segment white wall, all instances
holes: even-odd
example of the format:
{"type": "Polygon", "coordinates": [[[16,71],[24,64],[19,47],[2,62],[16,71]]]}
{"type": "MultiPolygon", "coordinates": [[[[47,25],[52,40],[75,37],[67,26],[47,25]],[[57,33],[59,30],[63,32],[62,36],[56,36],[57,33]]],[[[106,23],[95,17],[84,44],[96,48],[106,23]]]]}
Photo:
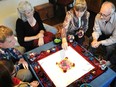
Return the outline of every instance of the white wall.
{"type": "MultiPolygon", "coordinates": [[[[0,2],[0,25],[4,23],[3,22],[4,18],[5,18],[12,14],[17,12],[17,10],[16,10],[18,2],[22,0],[3,0],[1,1],[0,2]]],[[[30,1],[33,6],[35,6],[41,4],[48,3],[48,0],[27,0],[30,1]]]]}

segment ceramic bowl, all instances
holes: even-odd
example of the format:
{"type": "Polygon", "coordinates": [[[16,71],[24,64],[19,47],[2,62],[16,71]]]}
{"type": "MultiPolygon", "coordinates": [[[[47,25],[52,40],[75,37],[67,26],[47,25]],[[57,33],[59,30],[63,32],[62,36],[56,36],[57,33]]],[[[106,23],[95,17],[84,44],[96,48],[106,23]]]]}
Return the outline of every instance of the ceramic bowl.
{"type": "Polygon", "coordinates": [[[80,87],[94,87],[92,86],[91,85],[87,83],[83,83],[80,87]]]}

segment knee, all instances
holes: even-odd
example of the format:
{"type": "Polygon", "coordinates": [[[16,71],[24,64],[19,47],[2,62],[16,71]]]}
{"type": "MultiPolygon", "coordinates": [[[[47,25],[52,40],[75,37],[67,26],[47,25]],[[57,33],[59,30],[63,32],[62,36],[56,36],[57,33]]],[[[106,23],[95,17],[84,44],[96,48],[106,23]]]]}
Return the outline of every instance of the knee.
{"type": "Polygon", "coordinates": [[[32,77],[32,75],[30,71],[31,70],[26,69],[22,69],[18,71],[16,77],[18,78],[22,81],[27,81],[27,82],[31,81],[32,77]]]}
{"type": "Polygon", "coordinates": [[[54,34],[58,33],[57,32],[57,29],[53,27],[54,28],[51,28],[50,32],[54,34]]]}

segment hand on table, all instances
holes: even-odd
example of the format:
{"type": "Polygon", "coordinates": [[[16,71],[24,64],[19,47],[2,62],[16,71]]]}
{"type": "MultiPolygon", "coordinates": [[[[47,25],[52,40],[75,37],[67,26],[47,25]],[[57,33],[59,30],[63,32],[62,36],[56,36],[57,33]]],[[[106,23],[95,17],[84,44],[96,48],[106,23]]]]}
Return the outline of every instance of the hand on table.
{"type": "Polygon", "coordinates": [[[68,44],[68,43],[65,36],[63,39],[62,37],[62,45],[61,45],[64,50],[67,50],[68,44]]]}
{"type": "Polygon", "coordinates": [[[68,45],[67,41],[62,43],[62,48],[65,50],[67,50],[68,45]]]}
{"type": "Polygon", "coordinates": [[[24,68],[24,69],[28,69],[28,64],[22,57],[19,61],[19,64],[22,64],[24,68]]]}

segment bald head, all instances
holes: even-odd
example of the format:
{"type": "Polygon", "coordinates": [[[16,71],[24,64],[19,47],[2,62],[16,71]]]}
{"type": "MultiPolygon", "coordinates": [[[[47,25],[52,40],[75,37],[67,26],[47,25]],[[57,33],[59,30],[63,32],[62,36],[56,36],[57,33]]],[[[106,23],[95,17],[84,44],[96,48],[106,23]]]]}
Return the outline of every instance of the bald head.
{"type": "Polygon", "coordinates": [[[99,11],[106,13],[113,13],[115,11],[115,7],[113,3],[108,1],[107,1],[103,3],[101,7],[101,10],[99,11]]]}

